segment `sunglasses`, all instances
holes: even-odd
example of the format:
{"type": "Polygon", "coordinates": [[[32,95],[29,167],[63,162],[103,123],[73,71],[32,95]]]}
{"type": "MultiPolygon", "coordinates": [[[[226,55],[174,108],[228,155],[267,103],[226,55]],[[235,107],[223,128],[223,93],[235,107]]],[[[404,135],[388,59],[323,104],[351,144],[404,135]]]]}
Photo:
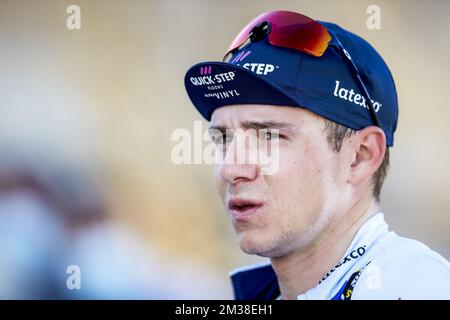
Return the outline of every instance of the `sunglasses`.
{"type": "Polygon", "coordinates": [[[374,108],[372,100],[365,85],[361,78],[359,71],[348,52],[341,43],[336,35],[330,31],[317,21],[298,13],[286,11],[271,11],[273,12],[264,13],[254,19],[246,26],[242,30],[233,41],[229,47],[223,61],[228,62],[234,53],[251,42],[257,41],[268,35],[268,40],[271,45],[298,50],[316,57],[321,57],[330,44],[331,40],[334,39],[333,45],[335,45],[343,56],[366,101],[370,113],[375,125],[381,128],[380,122],[374,108]]]}

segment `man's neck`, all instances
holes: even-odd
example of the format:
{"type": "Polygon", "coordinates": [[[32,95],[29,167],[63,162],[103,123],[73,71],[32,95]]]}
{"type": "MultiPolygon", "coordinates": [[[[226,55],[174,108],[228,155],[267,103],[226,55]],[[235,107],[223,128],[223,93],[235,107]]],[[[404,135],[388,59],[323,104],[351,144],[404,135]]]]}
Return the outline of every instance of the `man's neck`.
{"type": "Polygon", "coordinates": [[[277,275],[280,289],[283,299],[296,299],[298,295],[303,293],[316,286],[321,278],[334,266],[338,263],[350,245],[355,235],[364,222],[372,215],[378,211],[378,207],[374,201],[365,201],[361,200],[346,213],[330,223],[322,233],[318,240],[308,247],[281,257],[271,258],[272,266],[277,275]]]}

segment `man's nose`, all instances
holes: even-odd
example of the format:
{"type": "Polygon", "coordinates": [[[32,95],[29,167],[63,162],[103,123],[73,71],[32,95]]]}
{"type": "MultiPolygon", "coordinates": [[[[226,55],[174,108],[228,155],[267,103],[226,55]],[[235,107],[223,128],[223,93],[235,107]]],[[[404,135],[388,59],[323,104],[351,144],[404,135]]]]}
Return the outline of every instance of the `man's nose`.
{"type": "Polygon", "coordinates": [[[219,172],[220,177],[226,182],[231,184],[235,184],[241,181],[250,181],[256,179],[258,175],[259,167],[257,163],[254,159],[251,154],[252,148],[245,144],[245,147],[237,145],[235,139],[229,146],[225,152],[224,156],[223,161],[220,165],[219,172]]]}

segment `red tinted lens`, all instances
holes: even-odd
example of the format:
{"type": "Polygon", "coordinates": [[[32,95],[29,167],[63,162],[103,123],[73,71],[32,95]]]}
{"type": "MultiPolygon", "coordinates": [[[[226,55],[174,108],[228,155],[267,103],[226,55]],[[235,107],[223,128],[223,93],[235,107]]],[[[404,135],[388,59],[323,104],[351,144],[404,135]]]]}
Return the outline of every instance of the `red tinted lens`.
{"type": "Polygon", "coordinates": [[[230,45],[228,52],[240,47],[247,39],[253,27],[264,21],[270,22],[271,28],[269,35],[269,41],[272,45],[299,50],[319,57],[323,54],[327,47],[331,37],[326,28],[316,21],[308,17],[298,13],[287,11],[271,11],[273,12],[264,13],[254,19],[242,30],[230,45]]]}

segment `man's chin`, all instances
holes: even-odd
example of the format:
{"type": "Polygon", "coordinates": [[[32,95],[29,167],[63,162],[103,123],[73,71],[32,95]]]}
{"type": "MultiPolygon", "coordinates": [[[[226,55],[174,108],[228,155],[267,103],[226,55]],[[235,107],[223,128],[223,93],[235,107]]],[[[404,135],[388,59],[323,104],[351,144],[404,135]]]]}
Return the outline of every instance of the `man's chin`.
{"type": "Polygon", "coordinates": [[[263,237],[259,237],[256,235],[249,232],[244,232],[239,235],[239,245],[241,250],[246,253],[252,255],[256,255],[258,256],[271,258],[276,256],[277,246],[273,242],[268,239],[263,237]]]}

